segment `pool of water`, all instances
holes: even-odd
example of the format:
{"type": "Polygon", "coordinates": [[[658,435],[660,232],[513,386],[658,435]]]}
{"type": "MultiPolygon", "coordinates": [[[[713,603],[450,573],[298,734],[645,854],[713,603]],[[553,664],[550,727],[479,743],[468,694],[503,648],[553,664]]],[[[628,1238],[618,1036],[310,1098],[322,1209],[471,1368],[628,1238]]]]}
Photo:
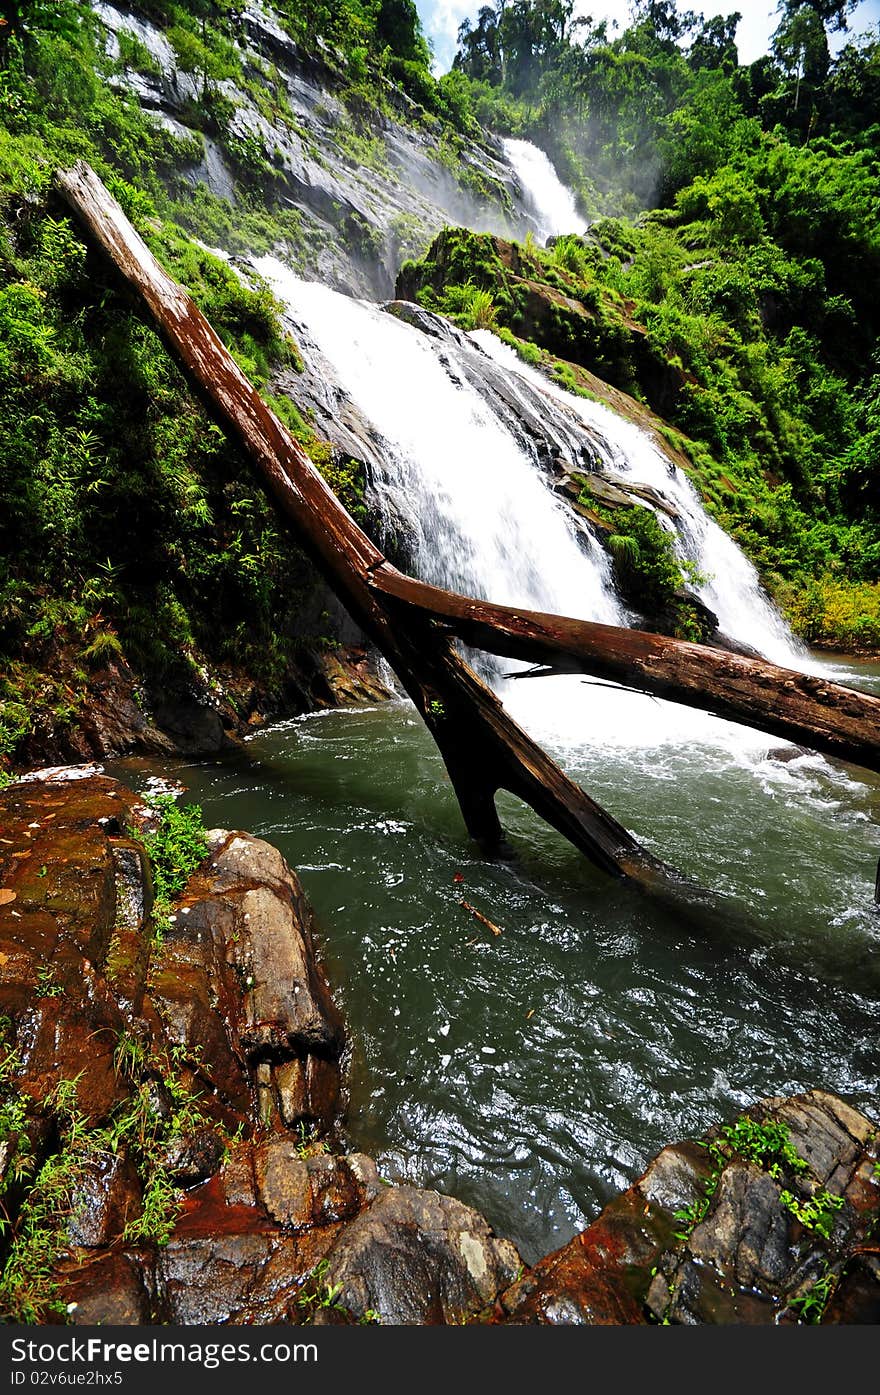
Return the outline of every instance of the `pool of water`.
{"type": "MultiPolygon", "coordinates": [[[[711,893],[704,901],[666,905],[602,875],[512,797],[498,801],[515,852],[511,862],[486,862],[468,841],[440,758],[409,703],[312,715],[260,731],[240,753],[207,763],[118,762],[108,770],[136,783],[157,774],[185,785],[210,825],[246,828],[276,844],[299,872],[316,911],[324,960],[349,1024],[352,1056],[347,1130],[352,1145],[377,1157],[385,1175],[447,1190],[481,1209],[531,1259],[567,1240],[666,1143],[699,1131],[760,1096],[823,1085],[876,1114],[880,1068],[877,1021],[880,992],[880,921],[872,894],[880,844],[880,780],[714,719],[568,678],[511,683],[511,707],[586,789],[651,847],[711,893]],[[496,936],[461,904],[464,899],[501,929],[496,936]]],[[[880,667],[836,662],[836,676],[868,685],[880,684],[880,667]]]]}

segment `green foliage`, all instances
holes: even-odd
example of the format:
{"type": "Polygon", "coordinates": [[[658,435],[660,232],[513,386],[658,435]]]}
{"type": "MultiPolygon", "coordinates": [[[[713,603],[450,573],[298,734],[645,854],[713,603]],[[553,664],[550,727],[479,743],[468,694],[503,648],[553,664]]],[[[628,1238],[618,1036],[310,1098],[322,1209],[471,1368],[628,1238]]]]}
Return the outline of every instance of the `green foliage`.
{"type": "MultiPolygon", "coordinates": [[[[582,238],[574,235],[565,235],[556,239],[553,245],[551,254],[553,262],[557,265],[570,272],[582,280],[586,279],[589,269],[589,262],[582,238]]],[[[527,244],[525,250],[529,250],[527,244]]]]}
{"type": "MultiPolygon", "coordinates": [[[[242,458],[196,402],[158,338],[102,280],[70,222],[49,213],[40,193],[44,169],[26,156],[28,141],[6,140],[0,128],[0,235],[6,249],[0,277],[0,385],[4,398],[4,430],[0,451],[0,754],[0,771],[29,738],[35,712],[51,713],[56,726],[75,722],[91,672],[123,657],[152,684],[187,683],[190,669],[202,661],[247,666],[252,677],[279,686],[294,659],[294,633],[308,641],[297,618],[316,582],[242,458]],[[59,653],[66,653],[67,680],[50,686],[59,653]]],[[[253,382],[264,389],[279,366],[302,367],[296,346],[282,328],[273,296],[256,278],[247,286],[231,267],[167,222],[159,223],[146,196],[116,179],[113,185],[161,261],[189,289],[253,382]]],[[[355,466],[339,467],[353,493],[355,466]]]]}
{"type": "Polygon", "coordinates": [[[490,292],[477,286],[471,281],[462,286],[450,286],[439,302],[440,310],[464,330],[493,329],[497,321],[497,311],[490,292]]]}
{"type": "Polygon", "coordinates": [[[805,1324],[813,1325],[821,1323],[825,1311],[837,1285],[838,1277],[829,1267],[804,1293],[792,1299],[789,1304],[789,1309],[795,1312],[805,1324]]]}
{"type": "Polygon", "coordinates": [[[878,336],[880,293],[880,239],[874,211],[880,198],[880,172],[868,152],[828,141],[801,148],[744,116],[725,149],[727,161],[697,174],[676,193],[675,206],[637,220],[599,219],[584,238],[566,236],[545,253],[530,241],[501,252],[494,238],[444,229],[421,261],[404,264],[400,279],[404,293],[471,326],[467,303],[473,286],[491,296],[496,330],[539,365],[542,350],[555,356],[554,377],[574,392],[581,388],[567,361],[582,366],[648,403],[671,424],[670,441],[684,454],[707,507],[756,563],[763,580],[803,637],[831,647],[869,652],[880,644],[880,389],[878,336]]]}
{"type": "Polygon", "coordinates": [[[589,491],[588,476],[578,501],[614,530],[604,539],[612,558],[616,583],[625,600],[649,619],[677,637],[699,642],[706,638],[705,627],[700,614],[683,593],[683,588],[701,583],[703,579],[691,563],[676,554],[673,534],[661,525],[656,514],[646,507],[619,508],[612,511],[595,504],[589,491]]]}
{"type": "Polygon", "coordinates": [[[189,878],[207,855],[207,844],[200,805],[180,806],[172,795],[160,795],[153,799],[152,806],[158,817],[158,825],[153,832],[140,835],[150,858],[157,906],[167,908],[175,897],[184,889],[189,878]]]}
{"type": "Polygon", "coordinates": [[[354,520],[362,526],[369,525],[371,516],[366,500],[367,479],[363,463],[337,450],[328,443],[314,439],[309,432],[304,443],[306,452],[354,520]]]}
{"type": "Polygon", "coordinates": [[[327,1277],[329,1270],[329,1261],[323,1258],[315,1267],[302,1286],[297,1296],[297,1303],[302,1312],[301,1322],[304,1326],[314,1322],[316,1313],[322,1309],[331,1309],[347,1315],[349,1310],[337,1299],[343,1288],[342,1283],[328,1284],[327,1277]]]}
{"type": "Polygon", "coordinates": [[[813,1231],[826,1239],[830,1240],[837,1212],[841,1210],[844,1204],[844,1198],[830,1193],[825,1189],[815,1192],[809,1199],[803,1200],[785,1188],[780,1195],[781,1202],[806,1229],[813,1231]]]}

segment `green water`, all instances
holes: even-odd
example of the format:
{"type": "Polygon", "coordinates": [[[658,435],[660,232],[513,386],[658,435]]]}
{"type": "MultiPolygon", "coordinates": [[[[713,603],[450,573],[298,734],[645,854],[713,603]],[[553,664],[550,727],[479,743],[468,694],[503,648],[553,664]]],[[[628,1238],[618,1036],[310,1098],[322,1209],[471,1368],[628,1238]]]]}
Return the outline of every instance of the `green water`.
{"type": "Polygon", "coordinates": [[[880,781],[806,756],[784,763],[763,755],[780,744],[685,713],[690,740],[664,731],[665,712],[638,699],[614,745],[600,703],[626,704],[626,697],[575,693],[590,733],[580,744],[550,739],[570,772],[660,854],[718,895],[705,906],[663,906],[603,876],[513,799],[499,801],[517,856],[511,863],[487,863],[469,845],[440,759],[409,705],[315,715],[261,732],[232,758],[195,764],[117,763],[113,772],[141,782],[151,773],[182,782],[211,825],[247,828],[277,844],[301,876],[316,911],[323,957],[350,1026],[351,1088],[346,1125],[351,1144],[378,1157],[384,1175],[446,1190],[479,1207],[531,1259],[568,1239],[666,1143],[694,1133],[762,1095],[824,1085],[876,1113],[880,1067],[876,1018],[880,996],[880,921],[872,897],[880,840],[880,781]],[[502,929],[495,937],[459,904],[463,896],[502,929]]]}

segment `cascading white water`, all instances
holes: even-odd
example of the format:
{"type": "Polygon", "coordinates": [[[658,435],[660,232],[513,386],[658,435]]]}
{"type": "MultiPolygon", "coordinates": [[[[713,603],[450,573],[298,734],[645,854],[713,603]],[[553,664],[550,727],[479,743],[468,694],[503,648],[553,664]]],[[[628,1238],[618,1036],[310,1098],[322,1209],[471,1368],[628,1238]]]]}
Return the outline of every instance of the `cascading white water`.
{"type": "Polygon", "coordinates": [[[542,241],[551,236],[583,232],[587,220],[580,214],[572,191],[563,184],[546,153],[527,140],[505,139],[503,145],[506,155],[518,177],[527,201],[531,204],[539,236],[542,241]]]}
{"type": "MultiPolygon", "coordinates": [[[[564,391],[523,362],[513,350],[488,331],[477,331],[471,336],[496,363],[527,380],[547,397],[559,402],[598,434],[605,448],[603,452],[607,471],[629,481],[652,486],[676,507],[680,521],[675,537],[679,556],[694,563],[705,580],[695,587],[702,600],[717,614],[721,631],[783,665],[800,667],[804,654],[784,620],[763,591],[756,570],[733,540],[707,515],[686,475],[657,447],[647,433],[606,406],[564,391]]],[[[658,514],[664,525],[668,519],[658,514]]]]}
{"type": "Polygon", "coordinates": [[[382,437],[383,474],[375,484],[406,524],[415,568],[422,579],[499,602],[567,613],[612,624],[623,623],[623,612],[611,586],[607,557],[597,544],[584,551],[573,520],[552,493],[533,462],[463,374],[455,359],[420,332],[375,308],[296,277],[273,258],[264,258],[255,265],[271,282],[332,366],[337,380],[382,437]]]}
{"type": "MultiPolygon", "coordinates": [[[[508,360],[500,341],[477,334],[482,346],[434,338],[377,308],[300,279],[270,256],[254,263],[287,305],[307,353],[310,345],[323,356],[335,402],[351,399],[369,424],[381,466],[373,483],[390,516],[405,523],[413,573],[436,584],[497,601],[614,624],[626,624],[626,614],[614,591],[606,553],[554,494],[534,457],[477,388],[486,347],[505,366],[510,398],[530,386],[525,366],[508,360]]],[[[704,588],[707,603],[724,615],[725,627],[734,637],[791,664],[796,652],[785,625],[762,595],[753,569],[733,542],[706,517],[686,478],[667,474],[667,463],[641,431],[594,404],[569,395],[535,374],[549,432],[606,441],[608,469],[655,486],[673,500],[685,521],[681,551],[714,577],[704,588]]],[[[535,735],[578,762],[587,750],[680,750],[698,743],[750,762],[768,747],[764,736],[697,711],[569,677],[500,684],[504,704],[535,735]]]]}

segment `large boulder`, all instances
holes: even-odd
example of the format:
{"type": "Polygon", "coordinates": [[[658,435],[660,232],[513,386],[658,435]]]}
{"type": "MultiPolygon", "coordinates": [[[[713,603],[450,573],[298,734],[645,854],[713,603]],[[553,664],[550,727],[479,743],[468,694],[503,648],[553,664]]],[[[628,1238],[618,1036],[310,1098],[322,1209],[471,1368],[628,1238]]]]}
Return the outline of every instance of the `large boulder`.
{"type": "Polygon", "coordinates": [[[473,1320],[523,1268],[519,1254],[511,1242],[497,1238],[482,1215],[451,1197],[406,1186],[388,1188],[347,1226],[327,1253],[326,1284],[338,1290],[338,1301],[359,1320],[373,1314],[382,1324],[456,1324],[473,1320]]]}
{"type": "MultiPolygon", "coordinates": [[[[383,1186],[370,1157],[332,1153],[340,1104],[344,1025],[316,956],[311,911],[298,880],[275,847],[243,833],[215,830],[207,836],[207,857],[160,926],[154,922],[151,867],[138,831],[152,828],[155,816],[131,791],[93,771],[55,770],[0,792],[0,1003],[5,1018],[4,1069],[0,1083],[0,1183],[12,1228],[39,1211],[54,1270],[36,1287],[8,1287],[6,1319],[97,1324],[191,1323],[356,1322],[376,1308],[387,1321],[460,1321],[490,1303],[515,1274],[520,1258],[474,1211],[436,1193],[383,1186]],[[49,1162],[55,1199],[48,1212],[35,1175],[49,1162]]],[[[15,1239],[5,1263],[16,1264],[15,1239]]]]}
{"type": "Polygon", "coordinates": [[[560,1324],[725,1323],[769,1324],[826,1321],[874,1322],[880,1319],[880,1264],[869,1240],[880,1218],[880,1135],[877,1124],[826,1092],[815,1090],[801,1096],[763,1100],[733,1125],[711,1130],[704,1139],[665,1148],[635,1184],[607,1205],[595,1222],[562,1249],[544,1259],[499,1298],[496,1321],[560,1324]]]}

